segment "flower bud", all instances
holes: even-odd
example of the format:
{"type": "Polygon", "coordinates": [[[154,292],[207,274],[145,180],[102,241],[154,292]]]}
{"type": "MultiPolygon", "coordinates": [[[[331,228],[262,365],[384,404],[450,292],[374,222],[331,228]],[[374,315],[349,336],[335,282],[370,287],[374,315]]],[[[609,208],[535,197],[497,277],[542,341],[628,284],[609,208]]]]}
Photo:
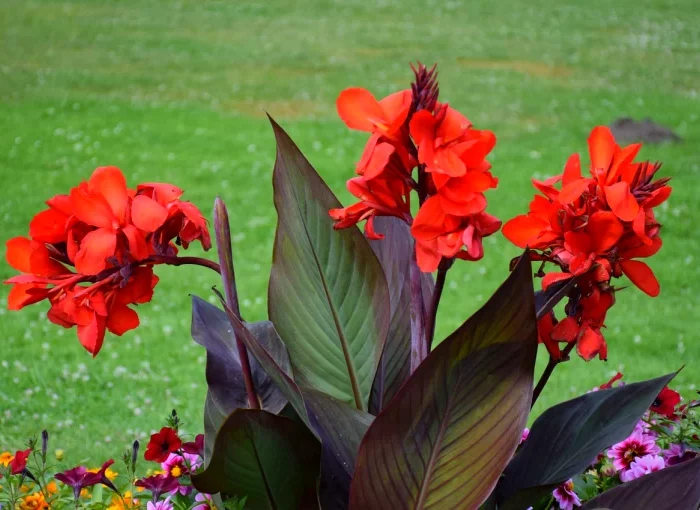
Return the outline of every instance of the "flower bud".
{"type": "Polygon", "coordinates": [[[57,461],[62,461],[64,457],[64,450],[62,449],[56,449],[54,453],[55,457],[57,461]]]}

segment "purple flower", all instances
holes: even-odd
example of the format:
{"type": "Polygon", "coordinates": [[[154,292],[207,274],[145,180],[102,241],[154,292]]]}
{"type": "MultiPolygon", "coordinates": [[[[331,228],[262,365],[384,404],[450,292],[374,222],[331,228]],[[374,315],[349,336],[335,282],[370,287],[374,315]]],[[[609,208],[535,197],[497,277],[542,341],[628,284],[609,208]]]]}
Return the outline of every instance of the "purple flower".
{"type": "Polygon", "coordinates": [[[183,444],[182,448],[185,453],[191,454],[203,457],[204,449],[204,434],[198,434],[193,442],[188,442],[183,444]]]}
{"type": "Polygon", "coordinates": [[[525,428],[522,433],[521,436],[521,438],[519,444],[522,444],[528,437],[530,432],[529,428],[525,428]]]}
{"type": "Polygon", "coordinates": [[[573,482],[570,478],[569,480],[560,485],[553,491],[552,495],[559,505],[560,510],[571,510],[575,507],[581,506],[581,500],[574,491],[574,486],[573,482]]]}
{"type": "Polygon", "coordinates": [[[183,495],[188,495],[192,490],[192,486],[179,483],[179,479],[184,476],[188,476],[201,465],[201,459],[199,456],[186,453],[182,454],[171,453],[166,460],[161,465],[167,476],[178,480],[178,487],[175,491],[183,495]]]}
{"type": "Polygon", "coordinates": [[[104,472],[115,462],[111,459],[104,463],[101,469],[97,473],[89,472],[85,466],[79,466],[61,473],[55,475],[55,479],[73,488],[74,497],[77,500],[82,489],[101,483],[107,486],[116,492],[117,491],[112,482],[107,479],[104,472]]]}
{"type": "Polygon", "coordinates": [[[666,463],[666,466],[672,466],[692,459],[698,455],[695,451],[688,449],[684,444],[677,444],[673,443],[668,449],[663,451],[662,454],[666,463]]]}
{"type": "Polygon", "coordinates": [[[162,494],[172,492],[178,490],[180,486],[177,478],[173,478],[165,475],[155,475],[136,481],[135,486],[143,488],[151,492],[153,502],[157,501],[162,494]]]}
{"type": "Polygon", "coordinates": [[[617,471],[623,471],[627,470],[636,458],[648,455],[655,455],[659,453],[660,449],[656,443],[654,437],[644,434],[640,430],[636,429],[628,438],[614,445],[608,450],[607,455],[613,461],[613,465],[617,471]]]}
{"type": "Polygon", "coordinates": [[[192,510],[210,510],[215,508],[212,500],[210,495],[206,495],[199,492],[195,497],[195,501],[201,504],[195,504],[192,510]]]}
{"type": "Polygon", "coordinates": [[[637,458],[631,465],[629,469],[620,473],[620,480],[623,482],[629,482],[650,473],[664,469],[666,466],[664,460],[661,456],[653,455],[645,455],[645,456],[637,458]]]}
{"type": "Polygon", "coordinates": [[[162,501],[155,501],[157,502],[149,501],[147,504],[147,510],[173,510],[173,506],[170,502],[170,497],[169,497],[162,501]]]}

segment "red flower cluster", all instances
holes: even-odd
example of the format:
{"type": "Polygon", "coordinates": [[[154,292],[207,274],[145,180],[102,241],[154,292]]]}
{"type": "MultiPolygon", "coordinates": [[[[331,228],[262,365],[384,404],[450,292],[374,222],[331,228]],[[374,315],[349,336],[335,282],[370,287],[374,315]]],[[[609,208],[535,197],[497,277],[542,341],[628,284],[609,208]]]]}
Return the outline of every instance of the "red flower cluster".
{"type": "Polygon", "coordinates": [[[534,185],[544,196],[535,196],[528,214],[515,217],[504,225],[503,234],[518,247],[534,249],[533,258],[556,264],[561,271],[544,275],[542,284],[545,290],[554,283],[578,277],[567,308],[567,317],[558,322],[552,312],[540,321],[540,340],[545,343],[551,355],[558,359],[561,355],[558,342],[576,342],[578,354],[588,361],[597,355],[603,360],[607,356],[607,345],[601,332],[607,311],[614,303],[616,289],[610,285],[611,279],[625,275],[638,287],[650,296],[659,295],[659,284],[648,265],[637,259],[651,256],[661,248],[660,225],[655,218],[653,209],[665,201],[671,193],[667,178],[652,180],[661,164],[633,161],[642,145],[637,143],[623,148],[618,147],[609,128],[600,126],[593,129],[588,140],[591,164],[589,177],[582,176],[578,154],[571,155],[562,174],[543,181],[533,181],[534,185]],[[560,180],[562,184],[561,190],[553,187],[560,180]]]}
{"type": "Polygon", "coordinates": [[[144,457],[148,461],[158,462],[160,463],[165,461],[171,453],[175,453],[183,446],[176,430],[169,427],[164,427],[157,433],[151,435],[144,457]]]}
{"type": "Polygon", "coordinates": [[[349,128],[372,133],[356,169],[358,176],[348,181],[348,190],[361,201],[346,208],[330,210],[330,215],[336,222],[335,228],[346,228],[366,219],[365,232],[370,239],[384,237],[374,231],[373,222],[374,216],[397,216],[412,225],[411,231],[416,241],[417,263],[423,272],[434,272],[443,259],[477,260],[483,257],[482,238],[495,233],[500,227],[501,221],[485,212],[487,204],[484,192],[497,186],[497,179],[490,174],[490,165],[485,158],[495,145],[496,140],[493,132],[476,130],[464,116],[448,105],[437,101],[438,91],[435,68],[428,70],[422,65],[415,69],[416,79],[411,90],[400,91],[378,101],[366,89],[352,88],[343,91],[337,101],[338,114],[349,128]],[[410,196],[412,190],[417,190],[421,206],[415,218],[411,215],[410,196]],[[417,181],[412,175],[417,167],[417,181]]]}
{"type": "Polygon", "coordinates": [[[77,326],[78,337],[85,348],[95,356],[101,349],[106,328],[117,336],[138,326],[139,320],[135,311],[128,306],[149,302],[158,279],[151,268],[162,257],[171,257],[178,253],[174,241],[184,247],[197,240],[207,249],[212,246],[205,219],[193,204],[178,199],[184,191],[172,185],[156,183],[139,185],[136,189],[129,189],[121,171],[114,167],[103,167],[95,170],[89,180],[72,189],[68,195],[58,195],[47,201],[48,209],[37,214],[30,223],[29,238],[19,237],[8,240],[6,258],[11,266],[22,273],[4,282],[13,285],[8,298],[8,309],[16,310],[45,299],[51,302],[48,320],[67,328],[77,326]]]}

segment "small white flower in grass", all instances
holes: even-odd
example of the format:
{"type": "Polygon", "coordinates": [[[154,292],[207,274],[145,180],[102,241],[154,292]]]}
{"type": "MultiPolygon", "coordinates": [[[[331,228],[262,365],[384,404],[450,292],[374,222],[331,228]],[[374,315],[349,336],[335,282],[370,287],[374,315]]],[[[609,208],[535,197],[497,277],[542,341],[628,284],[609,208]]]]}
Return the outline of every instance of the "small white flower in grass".
{"type": "Polygon", "coordinates": [[[173,331],[173,327],[169,325],[164,325],[162,328],[163,333],[167,335],[170,335],[173,331]]]}
{"type": "Polygon", "coordinates": [[[633,342],[636,344],[640,344],[642,340],[641,336],[639,335],[635,335],[633,338],[633,342]]]}
{"type": "Polygon", "coordinates": [[[142,413],[142,409],[137,407],[133,409],[133,412],[135,416],[140,416],[142,413]]]}

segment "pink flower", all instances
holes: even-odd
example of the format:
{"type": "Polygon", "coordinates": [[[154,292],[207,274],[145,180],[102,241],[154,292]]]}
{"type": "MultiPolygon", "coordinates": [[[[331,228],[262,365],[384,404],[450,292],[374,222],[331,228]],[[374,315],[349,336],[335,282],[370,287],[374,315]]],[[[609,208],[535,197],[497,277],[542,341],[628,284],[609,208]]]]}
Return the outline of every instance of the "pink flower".
{"type": "Polygon", "coordinates": [[[149,501],[147,504],[147,510],[173,510],[174,508],[170,501],[170,496],[164,500],[155,502],[149,501]]]}
{"type": "Polygon", "coordinates": [[[685,445],[675,443],[670,445],[668,449],[663,451],[662,454],[666,463],[666,466],[672,466],[692,459],[698,455],[696,452],[685,447],[685,445]]]}
{"type": "Polygon", "coordinates": [[[528,437],[530,432],[529,428],[525,428],[522,433],[520,441],[519,445],[520,444],[522,444],[528,437]]]}
{"type": "Polygon", "coordinates": [[[194,506],[191,510],[211,510],[215,508],[215,507],[211,498],[211,495],[206,495],[199,492],[195,497],[195,501],[199,503],[194,506]]]}
{"type": "Polygon", "coordinates": [[[666,466],[664,460],[661,456],[653,455],[646,455],[636,459],[631,464],[629,469],[620,473],[620,480],[623,482],[629,482],[650,473],[664,469],[666,466]]]}
{"type": "Polygon", "coordinates": [[[607,455],[613,461],[613,465],[617,471],[623,471],[627,470],[636,458],[648,455],[655,455],[660,452],[660,448],[656,445],[654,437],[644,434],[636,428],[635,431],[627,438],[621,442],[614,445],[608,450],[607,455]]]}
{"type": "Polygon", "coordinates": [[[573,481],[569,479],[554,490],[552,494],[554,498],[557,502],[561,510],[571,510],[575,507],[581,506],[581,500],[574,491],[574,486],[573,481]]]}
{"type": "MultiPolygon", "coordinates": [[[[171,453],[161,465],[167,476],[171,478],[179,479],[184,476],[188,476],[199,467],[201,463],[201,459],[199,456],[186,453],[182,455],[175,453],[171,453]]],[[[179,488],[170,494],[174,494],[178,492],[183,495],[187,495],[191,492],[192,488],[190,485],[184,485],[180,484],[179,488]]]]}

